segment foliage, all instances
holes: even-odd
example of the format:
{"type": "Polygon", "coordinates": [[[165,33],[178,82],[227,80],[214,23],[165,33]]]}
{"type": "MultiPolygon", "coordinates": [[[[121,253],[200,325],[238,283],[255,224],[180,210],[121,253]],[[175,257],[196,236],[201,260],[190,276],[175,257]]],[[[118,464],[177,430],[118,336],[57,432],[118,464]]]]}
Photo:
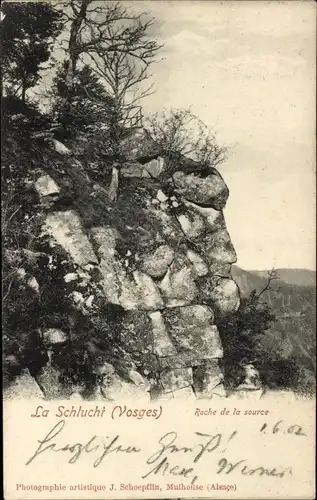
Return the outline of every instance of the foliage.
{"type": "Polygon", "coordinates": [[[5,16],[1,23],[2,66],[5,91],[21,98],[24,103],[27,90],[33,87],[38,82],[40,77],[39,72],[50,57],[53,42],[62,29],[61,12],[55,9],[48,3],[26,2],[22,3],[18,2],[7,2],[2,4],[2,11],[5,16]]]}
{"type": "MultiPolygon", "coordinates": [[[[281,271],[278,272],[278,281],[272,281],[273,273],[268,273],[271,278],[270,287],[262,272],[259,277],[258,273],[244,271],[234,266],[233,271],[234,278],[239,286],[242,296],[247,297],[251,290],[255,287],[262,298],[269,306],[276,318],[263,336],[261,341],[264,352],[277,353],[277,358],[281,359],[280,368],[287,366],[287,359],[291,365],[295,367],[295,372],[299,373],[298,387],[310,392],[315,385],[316,371],[316,363],[315,359],[316,345],[316,287],[309,284],[314,281],[314,272],[310,273],[307,280],[307,274],[304,270],[304,278],[301,272],[290,270],[282,270],[282,280],[279,276],[281,271]]],[[[279,363],[273,363],[267,370],[271,372],[273,367],[277,368],[279,363]]]]}
{"type": "Polygon", "coordinates": [[[43,252],[43,243],[40,239],[39,234],[35,234],[34,251],[25,252],[23,248],[19,253],[11,248],[6,248],[7,257],[4,261],[4,274],[3,278],[5,290],[9,289],[4,278],[10,277],[10,289],[3,296],[3,328],[5,339],[4,346],[4,353],[5,359],[13,356],[17,365],[21,367],[28,367],[32,373],[36,373],[47,360],[40,336],[40,332],[47,327],[60,328],[65,331],[69,331],[71,325],[70,320],[76,313],[69,296],[71,285],[66,284],[62,277],[74,267],[65,258],[65,252],[51,248],[51,254],[43,252]],[[30,283],[32,279],[38,286],[38,290],[34,289],[30,283]]]}
{"type": "Polygon", "coordinates": [[[159,146],[161,153],[167,160],[171,168],[173,168],[173,162],[177,163],[181,157],[189,157],[197,163],[197,167],[203,173],[207,173],[211,167],[216,167],[226,160],[228,151],[226,147],[220,146],[217,142],[215,134],[195,115],[188,109],[172,109],[169,111],[164,111],[160,114],[156,112],[152,117],[148,118],[146,126],[151,135],[159,146]]]}
{"type": "Polygon", "coordinates": [[[258,346],[263,334],[269,327],[274,318],[269,306],[258,297],[254,291],[248,298],[242,298],[240,306],[237,312],[230,314],[219,320],[219,328],[223,335],[224,347],[226,351],[226,356],[240,364],[253,362],[257,362],[262,353],[257,351],[258,346]]]}
{"type": "Polygon", "coordinates": [[[23,103],[19,98],[7,97],[2,100],[3,117],[2,154],[2,198],[1,202],[2,214],[2,223],[1,227],[3,259],[2,264],[3,345],[6,382],[10,381],[11,377],[26,367],[34,374],[47,362],[47,354],[41,341],[40,332],[44,326],[64,327],[72,307],[67,297],[67,290],[63,281],[64,272],[65,253],[59,253],[57,249],[48,248],[41,239],[41,229],[45,215],[45,211],[34,188],[34,183],[42,163],[42,157],[38,150],[38,146],[32,134],[47,126],[47,119],[37,111],[36,107],[23,103]]]}
{"type": "Polygon", "coordinates": [[[245,373],[243,367],[251,362],[259,372],[262,383],[265,387],[273,389],[287,389],[298,390],[302,385],[302,377],[300,368],[295,358],[285,359],[275,342],[269,347],[265,341],[267,332],[276,320],[275,316],[270,307],[255,290],[249,296],[242,298],[240,307],[238,311],[227,316],[219,319],[218,327],[223,340],[224,352],[224,367],[226,375],[226,381],[229,387],[236,387],[243,382],[245,373]]]}
{"type": "Polygon", "coordinates": [[[68,87],[65,82],[67,73],[67,61],[65,61],[58,70],[53,82],[51,93],[53,98],[52,115],[52,119],[55,124],[55,136],[63,140],[70,138],[74,138],[81,134],[86,133],[89,138],[91,131],[97,131],[101,128],[107,125],[113,104],[112,100],[90,66],[86,65],[74,71],[73,82],[72,87],[68,87]],[[66,104],[70,100],[70,107],[66,104]]]}
{"type": "Polygon", "coordinates": [[[31,133],[43,124],[43,119],[34,107],[23,105],[20,100],[11,97],[2,99],[2,108],[3,112],[2,121],[3,128],[2,141],[2,163],[1,170],[2,190],[1,209],[2,223],[1,228],[2,248],[4,256],[2,274],[2,294],[3,302],[7,299],[19,268],[25,262],[25,252],[33,250],[35,241],[40,228],[43,215],[43,211],[32,185],[38,160],[37,153],[33,146],[31,133]],[[15,254],[19,258],[12,258],[15,254]]]}

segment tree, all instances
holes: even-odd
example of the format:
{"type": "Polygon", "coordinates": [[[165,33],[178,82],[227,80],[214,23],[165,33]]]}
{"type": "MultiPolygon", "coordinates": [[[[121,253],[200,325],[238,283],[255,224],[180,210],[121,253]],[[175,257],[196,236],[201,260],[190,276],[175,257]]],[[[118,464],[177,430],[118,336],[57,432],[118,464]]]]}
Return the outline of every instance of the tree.
{"type": "Polygon", "coordinates": [[[273,285],[273,282],[279,280],[280,278],[279,274],[273,267],[268,273],[267,282],[263,289],[258,292],[257,295],[259,297],[269,290],[273,290],[278,291],[279,288],[273,285]]]}
{"type": "Polygon", "coordinates": [[[43,68],[43,64],[47,62],[50,56],[54,39],[60,32],[62,28],[62,23],[61,21],[62,13],[54,8],[48,3],[42,3],[25,2],[21,3],[3,3],[2,8],[2,12],[4,16],[1,23],[1,33],[2,61],[4,88],[5,92],[20,97],[23,102],[25,102],[27,90],[36,85],[40,78],[39,71],[43,68]]]}
{"type": "Polygon", "coordinates": [[[259,372],[263,384],[271,388],[297,388],[299,381],[299,368],[293,358],[286,360],[275,344],[269,347],[265,341],[267,331],[276,320],[275,315],[268,304],[263,299],[263,293],[268,290],[272,290],[274,281],[279,279],[278,273],[273,268],[268,274],[267,282],[264,288],[258,292],[254,289],[249,296],[242,298],[238,311],[219,319],[218,326],[222,338],[224,349],[224,359],[226,378],[230,386],[237,387],[244,379],[244,365],[252,363],[259,372]]]}
{"type": "Polygon", "coordinates": [[[147,128],[159,147],[162,155],[167,160],[168,171],[172,170],[185,155],[197,163],[200,172],[207,173],[211,168],[215,168],[227,160],[228,148],[218,144],[215,134],[195,115],[188,109],[171,109],[160,114],[156,113],[147,120],[147,128]]]}
{"type": "Polygon", "coordinates": [[[128,54],[140,59],[139,53],[143,50],[142,57],[153,51],[156,52],[158,45],[156,41],[147,38],[147,34],[153,23],[153,19],[144,20],[145,14],[135,14],[117,2],[110,3],[106,2],[97,4],[91,0],[69,0],[71,1],[55,4],[62,9],[63,15],[69,29],[69,35],[66,48],[68,65],[68,71],[66,79],[66,86],[72,86],[73,75],[77,67],[78,62],[87,56],[104,54],[108,52],[115,52],[128,54]]]}
{"type": "MultiPolygon", "coordinates": [[[[312,393],[314,385],[314,375],[305,368],[297,356],[293,354],[287,359],[275,341],[275,335],[274,330],[267,335],[276,321],[276,316],[264,299],[264,293],[269,290],[276,290],[273,283],[280,278],[276,270],[272,269],[268,274],[266,285],[257,293],[254,289],[248,297],[242,298],[239,310],[235,313],[219,318],[217,325],[221,335],[224,348],[224,362],[225,378],[229,387],[234,388],[244,381],[245,373],[244,367],[248,364],[253,364],[259,374],[264,388],[275,389],[289,389],[307,394],[312,393]]],[[[309,354],[305,353],[306,358],[309,359],[309,354]]]]}
{"type": "Polygon", "coordinates": [[[153,23],[153,19],[148,19],[145,13],[135,14],[118,3],[95,4],[90,0],[74,0],[67,4],[68,8],[64,15],[69,23],[69,35],[67,47],[67,73],[65,77],[65,85],[68,89],[63,106],[68,114],[72,107],[72,90],[79,61],[88,61],[100,79],[112,103],[105,118],[106,131],[98,135],[99,144],[106,145],[108,161],[112,164],[112,178],[109,190],[110,199],[116,201],[119,182],[119,171],[126,158],[120,147],[121,140],[131,126],[140,125],[141,109],[139,102],[151,92],[152,85],[140,90],[140,86],[149,78],[148,69],[154,62],[160,46],[157,41],[149,36],[150,29],[153,23]]]}
{"type": "MultiPolygon", "coordinates": [[[[124,162],[128,160],[126,153],[121,147],[121,141],[129,129],[142,126],[142,109],[139,101],[150,95],[154,85],[145,86],[147,87],[141,90],[139,86],[149,78],[148,68],[154,63],[155,55],[158,49],[158,46],[148,49],[146,44],[142,40],[146,35],[146,28],[149,27],[145,24],[137,35],[139,38],[140,46],[132,52],[129,52],[129,44],[127,44],[127,52],[123,52],[118,50],[106,52],[107,53],[99,52],[95,55],[91,54],[91,57],[95,64],[95,69],[105,86],[106,90],[112,100],[113,106],[109,109],[108,120],[107,143],[109,147],[112,158],[112,178],[109,191],[111,200],[116,201],[119,182],[119,171],[124,162]]],[[[114,36],[113,31],[109,30],[110,36],[114,36]]]]}
{"type": "Polygon", "coordinates": [[[262,340],[265,333],[275,319],[274,315],[267,304],[253,291],[248,298],[242,298],[238,311],[219,319],[218,326],[222,338],[225,355],[225,369],[228,380],[232,379],[232,383],[238,385],[241,381],[238,374],[242,374],[244,365],[252,363],[257,366],[263,355],[262,340]]]}
{"type": "Polygon", "coordinates": [[[82,132],[88,132],[93,128],[97,131],[107,119],[107,117],[113,104],[112,100],[101,83],[92,68],[88,64],[76,69],[73,76],[73,83],[71,87],[66,86],[66,77],[68,69],[68,64],[65,60],[58,70],[56,75],[53,80],[51,95],[53,99],[53,104],[51,112],[52,118],[57,136],[61,136],[62,139],[73,138],[77,136],[82,132]],[[65,99],[71,98],[72,106],[65,105],[65,99]]]}

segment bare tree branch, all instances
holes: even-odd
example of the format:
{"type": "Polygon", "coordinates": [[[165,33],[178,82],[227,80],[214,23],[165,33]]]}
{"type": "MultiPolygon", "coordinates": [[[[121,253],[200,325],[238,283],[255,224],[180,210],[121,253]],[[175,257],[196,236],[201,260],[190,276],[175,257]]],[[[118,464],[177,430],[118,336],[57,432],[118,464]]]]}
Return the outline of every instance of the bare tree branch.
{"type": "Polygon", "coordinates": [[[273,268],[268,272],[268,274],[267,283],[261,291],[257,293],[257,297],[260,297],[265,292],[273,289],[272,284],[275,281],[280,279],[280,277],[277,271],[273,268]]]}
{"type": "Polygon", "coordinates": [[[72,92],[77,65],[79,61],[85,64],[89,61],[91,67],[99,79],[109,97],[109,111],[105,117],[107,128],[106,132],[108,156],[112,158],[113,163],[112,182],[110,188],[111,199],[116,200],[119,183],[119,173],[124,160],[124,154],[120,146],[122,137],[130,127],[141,127],[143,118],[140,101],[153,93],[153,84],[145,85],[150,76],[148,69],[155,62],[158,52],[162,46],[150,34],[155,20],[143,12],[139,14],[129,10],[123,3],[113,2],[96,3],[91,0],[69,0],[68,7],[64,16],[69,26],[70,31],[67,50],[68,56],[68,66],[66,80],[66,91],[62,107],[65,111],[65,115],[71,115],[72,105],[72,92]]]}
{"type": "Polygon", "coordinates": [[[161,154],[170,162],[172,167],[173,160],[182,156],[187,156],[196,162],[198,169],[203,172],[215,168],[227,159],[228,148],[218,144],[215,134],[210,130],[206,126],[201,120],[188,109],[182,110],[173,109],[168,112],[164,112],[160,115],[156,113],[151,117],[147,119],[147,128],[150,133],[161,149],[161,154]]]}

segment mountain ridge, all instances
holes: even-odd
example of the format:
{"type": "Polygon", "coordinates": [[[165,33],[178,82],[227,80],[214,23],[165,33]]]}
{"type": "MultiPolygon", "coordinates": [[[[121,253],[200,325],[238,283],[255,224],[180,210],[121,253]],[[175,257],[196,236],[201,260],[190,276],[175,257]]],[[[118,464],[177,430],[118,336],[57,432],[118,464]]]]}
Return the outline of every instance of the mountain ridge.
{"type": "MultiPolygon", "coordinates": [[[[284,282],[288,284],[292,284],[300,286],[316,286],[316,271],[305,268],[279,268],[275,270],[279,276],[279,280],[284,282]]],[[[256,274],[261,277],[266,277],[269,271],[265,270],[261,271],[262,270],[252,270],[249,272],[256,274]]]]}
{"type": "MultiPolygon", "coordinates": [[[[277,268],[275,270],[278,276],[278,279],[274,281],[278,284],[283,283],[288,285],[303,286],[305,287],[308,286],[316,287],[316,271],[305,268],[277,268]]],[[[233,277],[237,277],[246,276],[256,285],[264,284],[267,280],[270,270],[253,270],[245,269],[237,265],[233,265],[231,270],[233,277]]]]}

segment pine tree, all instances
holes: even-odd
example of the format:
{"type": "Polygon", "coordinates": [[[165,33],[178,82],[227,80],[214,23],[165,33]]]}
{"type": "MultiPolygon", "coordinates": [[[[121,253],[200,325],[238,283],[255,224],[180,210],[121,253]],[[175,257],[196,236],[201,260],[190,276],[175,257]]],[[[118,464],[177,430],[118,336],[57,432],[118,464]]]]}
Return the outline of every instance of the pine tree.
{"type": "Polygon", "coordinates": [[[1,25],[2,67],[3,84],[2,93],[9,94],[19,97],[25,103],[28,90],[36,85],[40,78],[40,70],[43,69],[43,64],[47,62],[50,56],[53,43],[55,39],[61,31],[63,25],[62,20],[62,13],[54,8],[48,3],[19,2],[15,3],[3,3],[2,8],[3,18],[1,25]]]}

